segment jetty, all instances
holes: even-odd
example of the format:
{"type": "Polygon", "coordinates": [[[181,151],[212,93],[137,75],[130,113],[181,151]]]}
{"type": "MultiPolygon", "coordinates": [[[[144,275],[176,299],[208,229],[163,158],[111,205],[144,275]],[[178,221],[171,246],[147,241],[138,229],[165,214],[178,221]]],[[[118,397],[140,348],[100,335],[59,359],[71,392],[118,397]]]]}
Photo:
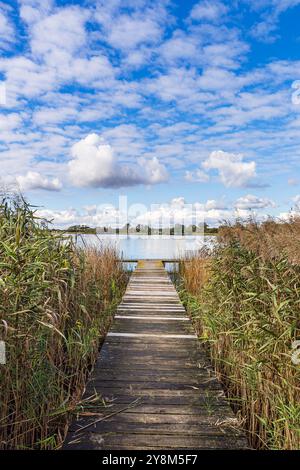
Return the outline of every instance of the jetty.
{"type": "Polygon", "coordinates": [[[190,320],[162,261],[148,261],[139,261],[133,273],[105,340],[85,392],[86,399],[96,394],[102,399],[103,405],[100,411],[94,413],[84,411],[71,423],[63,449],[145,450],[150,449],[247,449],[246,437],[239,427],[236,418],[227,401],[221,385],[215,375],[203,346],[197,337],[190,320]]]}

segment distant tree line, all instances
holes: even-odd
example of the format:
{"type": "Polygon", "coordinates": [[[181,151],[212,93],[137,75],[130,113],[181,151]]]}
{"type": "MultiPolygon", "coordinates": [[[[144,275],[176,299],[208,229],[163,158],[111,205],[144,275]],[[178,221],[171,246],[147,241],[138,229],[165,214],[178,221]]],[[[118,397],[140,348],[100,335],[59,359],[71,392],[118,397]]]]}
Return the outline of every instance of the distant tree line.
{"type": "Polygon", "coordinates": [[[74,225],[67,228],[66,231],[70,233],[80,233],[85,234],[83,233],[91,234],[95,234],[96,232],[96,228],[92,228],[86,225],[74,225]]]}
{"type": "Polygon", "coordinates": [[[141,233],[151,235],[187,235],[199,233],[210,234],[214,234],[218,233],[218,228],[214,227],[209,227],[207,223],[205,223],[202,225],[195,225],[187,226],[180,224],[176,224],[175,226],[166,228],[167,227],[153,227],[139,224],[135,225],[130,225],[132,224],[128,223],[120,228],[114,228],[110,226],[106,226],[94,228],[90,227],[86,225],[73,225],[67,228],[66,232],[70,233],[93,234],[97,233],[116,234],[128,234],[141,233]]]}

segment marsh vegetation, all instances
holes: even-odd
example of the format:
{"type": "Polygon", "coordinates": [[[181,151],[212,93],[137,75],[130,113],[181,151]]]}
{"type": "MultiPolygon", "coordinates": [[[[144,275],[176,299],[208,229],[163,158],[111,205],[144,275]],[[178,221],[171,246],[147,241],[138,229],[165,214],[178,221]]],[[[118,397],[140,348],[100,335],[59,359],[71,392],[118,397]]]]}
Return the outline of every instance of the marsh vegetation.
{"type": "Polygon", "coordinates": [[[200,253],[181,262],[180,269],[180,285],[181,295],[194,321],[197,331],[206,344],[218,374],[224,385],[228,396],[247,431],[251,445],[257,449],[265,448],[276,449],[300,449],[300,365],[292,361],[292,346],[295,340],[300,340],[300,219],[295,219],[284,223],[277,223],[271,220],[263,224],[258,224],[252,221],[248,223],[224,226],[219,230],[218,239],[219,243],[213,253],[200,253]]]}
{"type": "Polygon", "coordinates": [[[60,446],[65,434],[70,416],[80,402],[87,376],[96,358],[101,341],[110,323],[114,309],[120,299],[127,280],[113,248],[106,247],[90,248],[83,250],[75,247],[71,239],[62,239],[61,235],[49,230],[46,223],[36,217],[34,211],[20,198],[7,199],[3,196],[0,206],[0,338],[6,345],[6,364],[0,365],[0,448],[31,449],[54,449],[60,446]]]}

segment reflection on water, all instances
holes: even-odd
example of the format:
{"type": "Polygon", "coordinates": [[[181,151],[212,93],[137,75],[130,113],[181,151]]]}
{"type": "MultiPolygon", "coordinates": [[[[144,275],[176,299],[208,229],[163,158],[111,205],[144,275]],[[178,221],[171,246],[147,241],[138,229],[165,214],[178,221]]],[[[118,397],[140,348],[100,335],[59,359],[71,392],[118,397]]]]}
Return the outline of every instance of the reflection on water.
{"type": "Polygon", "coordinates": [[[84,235],[74,235],[78,245],[82,247],[89,246],[112,246],[116,248],[119,253],[119,257],[127,260],[148,259],[160,259],[165,260],[177,259],[185,255],[196,251],[200,249],[204,246],[211,247],[214,243],[214,237],[197,235],[198,236],[186,236],[182,237],[176,236],[166,236],[128,235],[96,235],[84,234],[84,235]]]}

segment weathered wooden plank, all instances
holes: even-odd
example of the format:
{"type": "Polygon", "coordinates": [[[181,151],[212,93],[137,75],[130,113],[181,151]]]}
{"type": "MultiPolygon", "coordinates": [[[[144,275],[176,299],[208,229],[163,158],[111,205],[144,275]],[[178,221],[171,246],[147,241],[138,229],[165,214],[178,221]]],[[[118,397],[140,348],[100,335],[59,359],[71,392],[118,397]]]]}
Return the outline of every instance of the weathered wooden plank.
{"type": "Polygon", "coordinates": [[[245,443],[244,439],[225,435],[219,436],[187,436],[184,434],[175,435],[171,434],[135,434],[126,432],[124,433],[117,432],[113,433],[100,433],[86,432],[84,436],[79,438],[75,435],[73,444],[66,447],[68,449],[107,449],[111,450],[120,449],[132,450],[137,449],[150,449],[154,450],[165,449],[179,449],[183,450],[188,449],[196,449],[203,450],[216,449],[221,450],[245,448],[245,443]]]}
{"type": "Polygon", "coordinates": [[[133,422],[150,423],[183,423],[181,424],[214,425],[222,427],[220,428],[232,427],[236,430],[237,422],[236,418],[228,419],[226,412],[227,408],[227,404],[223,406],[219,404],[212,409],[206,406],[174,405],[163,405],[165,406],[139,404],[120,413],[124,407],[124,404],[110,404],[101,412],[98,411],[94,416],[87,416],[83,413],[78,415],[77,420],[72,423],[69,429],[72,431],[82,428],[85,424],[90,424],[95,425],[95,416],[99,419],[106,417],[110,422],[114,422],[120,419],[129,420],[133,422]],[[114,413],[118,413],[112,416],[110,416],[114,413]]]}
{"type": "MultiPolygon", "coordinates": [[[[154,435],[165,434],[177,436],[181,434],[185,436],[199,436],[199,438],[205,436],[223,436],[225,435],[235,437],[235,436],[239,437],[240,433],[232,428],[219,425],[214,422],[210,424],[208,423],[199,422],[199,415],[197,423],[179,423],[176,419],[163,422],[160,418],[158,422],[141,422],[137,420],[132,420],[124,419],[124,414],[122,416],[92,425],[89,428],[89,432],[100,433],[113,433],[117,432],[141,434],[154,435]]],[[[80,438],[80,428],[74,428],[80,438]]]]}
{"type": "MultiPolygon", "coordinates": [[[[141,382],[152,381],[161,383],[165,382],[176,383],[187,383],[191,386],[197,386],[200,380],[207,379],[207,373],[206,369],[202,369],[201,372],[195,373],[193,369],[193,371],[189,371],[182,369],[180,374],[178,370],[174,373],[168,371],[151,371],[129,370],[123,371],[123,369],[111,370],[105,369],[101,371],[101,381],[110,380],[115,380],[129,382],[132,380],[141,382]]],[[[94,382],[97,378],[93,378],[90,380],[90,384],[94,382]]]]}
{"type": "Polygon", "coordinates": [[[121,336],[125,336],[129,338],[131,337],[150,338],[165,338],[166,340],[169,338],[177,338],[175,337],[182,338],[191,338],[191,339],[195,338],[195,335],[181,334],[177,334],[177,333],[173,335],[171,334],[162,334],[158,332],[154,331],[150,333],[136,333],[132,332],[124,333],[119,333],[111,332],[106,334],[109,336],[115,336],[119,337],[121,336]]]}
{"type": "Polygon", "coordinates": [[[189,321],[189,317],[182,317],[178,316],[176,319],[176,317],[158,316],[149,316],[151,315],[146,316],[130,315],[132,316],[124,315],[115,315],[115,319],[122,319],[145,320],[150,321],[148,320],[161,321],[189,321]]]}
{"type": "MultiPolygon", "coordinates": [[[[125,411],[124,414],[132,414],[153,415],[163,422],[164,422],[166,416],[171,417],[169,416],[175,415],[177,419],[181,420],[180,415],[184,421],[186,419],[191,416],[194,422],[211,422],[222,423],[227,417],[226,413],[228,404],[224,402],[225,405],[218,404],[213,410],[206,406],[200,405],[195,406],[180,404],[182,405],[165,404],[164,406],[156,404],[150,405],[140,404],[125,411]]],[[[108,414],[118,409],[121,409],[123,405],[113,405],[107,408],[106,412],[102,415],[108,414]]]]}
{"type": "MultiPolygon", "coordinates": [[[[122,350],[117,347],[113,349],[112,346],[107,354],[113,358],[123,358],[123,362],[127,361],[128,359],[132,360],[136,359],[137,363],[141,361],[145,362],[151,360],[152,357],[154,361],[155,360],[165,361],[170,360],[170,361],[175,360],[192,361],[193,368],[195,368],[195,362],[198,358],[198,353],[192,350],[172,351],[166,349],[162,351],[155,350],[151,350],[133,349],[126,351],[126,354],[122,352],[122,350]]],[[[103,366],[103,362],[107,360],[106,359],[107,355],[103,353],[102,357],[104,361],[99,363],[103,366]]],[[[152,337],[146,337],[145,339],[152,339],[152,337]]],[[[144,335],[140,338],[144,340],[144,335]]]]}
{"type": "MultiPolygon", "coordinates": [[[[121,392],[112,394],[110,393],[101,392],[101,395],[107,405],[118,403],[120,405],[130,405],[135,399],[140,398],[140,402],[144,405],[150,405],[159,407],[172,405],[175,406],[200,407],[205,407],[213,413],[215,409],[221,406],[226,408],[226,416],[232,416],[228,409],[228,402],[223,395],[218,396],[214,391],[209,391],[198,391],[197,395],[193,396],[181,395],[183,396],[167,396],[156,394],[142,396],[134,394],[133,390],[130,395],[121,392]]],[[[87,396],[91,396],[95,394],[95,392],[99,393],[99,388],[91,387],[88,386],[87,391],[87,396]]]]}
{"type": "Polygon", "coordinates": [[[79,415],[70,427],[64,448],[69,449],[225,449],[246,448],[246,439],[238,427],[220,384],[216,378],[203,348],[199,342],[192,327],[190,320],[162,263],[158,261],[140,261],[132,276],[122,301],[117,310],[113,324],[107,336],[94,369],[93,375],[86,388],[86,397],[97,394],[101,397],[105,406],[97,410],[95,416],[79,415]],[[105,418],[95,424],[98,417],[105,418]]]}
{"type": "Polygon", "coordinates": [[[167,338],[168,336],[175,335],[179,337],[179,335],[191,335],[192,338],[195,338],[195,333],[190,322],[174,321],[151,320],[150,322],[146,320],[136,319],[132,320],[132,319],[117,318],[115,321],[110,331],[109,335],[115,334],[124,335],[131,333],[134,334],[152,334],[163,335],[167,338]],[[125,332],[119,332],[123,330],[125,332]]]}
{"type": "Polygon", "coordinates": [[[87,390],[93,390],[101,388],[101,392],[107,396],[120,395],[135,395],[140,397],[157,396],[163,396],[167,397],[182,396],[188,398],[196,398],[196,400],[203,391],[204,396],[211,397],[216,392],[218,397],[225,396],[220,384],[215,378],[203,378],[197,382],[193,382],[187,377],[177,382],[170,380],[151,380],[145,381],[132,378],[125,380],[110,380],[100,377],[96,377],[90,380],[87,386],[87,390]]]}

